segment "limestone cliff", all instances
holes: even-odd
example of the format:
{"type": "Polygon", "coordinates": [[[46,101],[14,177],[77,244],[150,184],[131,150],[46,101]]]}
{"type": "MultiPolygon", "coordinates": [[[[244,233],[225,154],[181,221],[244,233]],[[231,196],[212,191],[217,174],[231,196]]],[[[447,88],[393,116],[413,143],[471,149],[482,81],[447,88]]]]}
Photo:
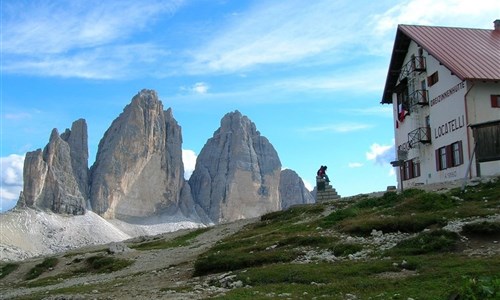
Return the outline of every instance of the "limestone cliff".
{"type": "Polygon", "coordinates": [[[268,212],[279,210],[281,206],[279,196],[279,185],[281,169],[281,163],[274,148],[265,137],[261,136],[253,122],[239,112],[227,113],[222,119],[220,128],[214,132],[213,137],[209,139],[199,154],[194,171],[189,181],[193,197],[195,201],[215,223],[218,223],[259,216],[268,212]]]}
{"type": "Polygon", "coordinates": [[[288,169],[284,169],[281,173],[279,189],[282,209],[286,209],[294,205],[301,204],[309,204],[315,202],[314,198],[310,192],[305,186],[303,181],[295,171],[288,169]]]}
{"type": "Polygon", "coordinates": [[[118,118],[114,120],[99,144],[95,163],[91,169],[90,199],[93,211],[107,218],[129,219],[146,217],[160,214],[167,211],[172,212],[176,211],[180,196],[181,189],[184,183],[183,174],[181,129],[173,117],[171,110],[163,111],[163,105],[154,90],[141,90],[125,108],[118,118]]]}
{"type": "Polygon", "coordinates": [[[88,160],[87,137],[87,126],[85,120],[81,119],[74,122],[71,130],[67,129],[60,137],[56,128],[52,130],[49,142],[43,151],[39,149],[26,154],[23,173],[24,185],[17,205],[49,210],[57,213],[70,214],[84,214],[88,195],[88,160]]]}

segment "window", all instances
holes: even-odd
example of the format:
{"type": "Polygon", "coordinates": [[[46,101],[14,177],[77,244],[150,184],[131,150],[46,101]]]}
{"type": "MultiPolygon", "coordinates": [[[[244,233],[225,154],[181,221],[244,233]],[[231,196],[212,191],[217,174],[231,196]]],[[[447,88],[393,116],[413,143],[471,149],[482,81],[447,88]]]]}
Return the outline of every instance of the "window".
{"type": "Polygon", "coordinates": [[[463,164],[463,157],[462,142],[460,141],[452,144],[451,143],[452,157],[452,166],[459,166],[459,165],[463,164]]]}
{"type": "Polygon", "coordinates": [[[438,73],[437,71],[435,72],[431,75],[427,77],[427,85],[430,87],[437,83],[439,80],[438,73]]]}
{"type": "Polygon", "coordinates": [[[500,95],[491,95],[491,107],[500,108],[500,95]]]}
{"type": "Polygon", "coordinates": [[[420,162],[416,159],[412,159],[404,162],[404,165],[403,165],[401,170],[399,171],[403,172],[403,180],[407,180],[415,178],[420,176],[420,162]]]}
{"type": "Polygon", "coordinates": [[[442,147],[437,150],[438,154],[438,170],[443,170],[447,168],[446,150],[446,147],[442,147]]]}
{"type": "Polygon", "coordinates": [[[462,141],[459,141],[440,148],[436,150],[436,170],[438,171],[453,167],[455,167],[463,164],[463,154],[462,141]]]}

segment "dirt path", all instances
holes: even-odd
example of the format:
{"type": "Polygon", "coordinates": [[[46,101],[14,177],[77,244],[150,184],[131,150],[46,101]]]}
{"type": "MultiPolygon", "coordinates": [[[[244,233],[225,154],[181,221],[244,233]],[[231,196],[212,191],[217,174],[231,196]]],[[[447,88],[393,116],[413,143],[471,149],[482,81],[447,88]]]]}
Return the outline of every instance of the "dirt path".
{"type": "MultiPolygon", "coordinates": [[[[257,219],[247,219],[212,227],[206,232],[196,237],[194,241],[188,246],[156,250],[142,251],[134,250],[113,254],[118,258],[130,259],[135,262],[130,266],[117,272],[105,274],[88,274],[67,278],[58,283],[39,287],[19,287],[24,275],[29,268],[42,261],[42,258],[23,263],[17,271],[9,275],[0,282],[0,299],[9,299],[24,296],[47,294],[46,299],[202,299],[212,294],[224,292],[224,289],[208,285],[209,278],[203,277],[192,278],[193,267],[196,257],[211,247],[218,241],[233,234],[249,223],[255,222],[257,219]],[[68,289],[68,295],[49,296],[49,291],[68,289]]],[[[50,277],[55,278],[59,275],[67,274],[76,268],[72,262],[78,257],[82,259],[86,256],[94,255],[100,251],[107,251],[110,246],[103,245],[79,249],[76,256],[57,255],[60,261],[56,267],[43,275],[39,279],[50,277]]],[[[187,233],[187,230],[163,234],[162,237],[168,240],[187,233]]]]}

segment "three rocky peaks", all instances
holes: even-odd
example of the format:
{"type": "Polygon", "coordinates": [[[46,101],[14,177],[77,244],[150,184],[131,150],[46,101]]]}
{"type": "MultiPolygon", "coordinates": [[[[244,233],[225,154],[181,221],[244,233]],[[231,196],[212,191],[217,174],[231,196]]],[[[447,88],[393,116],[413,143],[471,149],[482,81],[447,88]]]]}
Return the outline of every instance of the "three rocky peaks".
{"type": "Polygon", "coordinates": [[[24,166],[24,185],[17,206],[51,210],[56,213],[79,215],[91,210],[106,218],[133,222],[154,217],[180,215],[193,220],[205,223],[218,223],[259,216],[268,212],[285,209],[295,204],[313,203],[314,199],[299,176],[292,170],[281,170],[281,163],[277,153],[271,143],[257,131],[254,123],[237,111],[226,114],[221,121],[221,125],[207,142],[198,156],[194,172],[188,182],[184,178],[184,168],[182,160],[182,137],[181,130],[170,109],[164,110],[155,90],[141,90],[113,122],[100,141],[95,162],[89,169],[88,164],[87,122],[82,119],[75,121],[70,129],[59,135],[57,129],[53,129],[47,147],[26,154],[24,166]]]}

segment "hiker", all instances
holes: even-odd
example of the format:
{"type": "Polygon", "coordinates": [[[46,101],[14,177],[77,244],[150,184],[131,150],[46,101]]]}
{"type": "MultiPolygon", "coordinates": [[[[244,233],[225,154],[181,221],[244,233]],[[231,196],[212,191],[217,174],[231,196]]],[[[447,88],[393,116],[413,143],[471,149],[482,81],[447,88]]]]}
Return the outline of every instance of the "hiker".
{"type": "Polygon", "coordinates": [[[324,178],[327,183],[330,182],[328,175],[326,174],[327,166],[321,166],[319,170],[317,172],[317,176],[320,178],[324,178]]]}

